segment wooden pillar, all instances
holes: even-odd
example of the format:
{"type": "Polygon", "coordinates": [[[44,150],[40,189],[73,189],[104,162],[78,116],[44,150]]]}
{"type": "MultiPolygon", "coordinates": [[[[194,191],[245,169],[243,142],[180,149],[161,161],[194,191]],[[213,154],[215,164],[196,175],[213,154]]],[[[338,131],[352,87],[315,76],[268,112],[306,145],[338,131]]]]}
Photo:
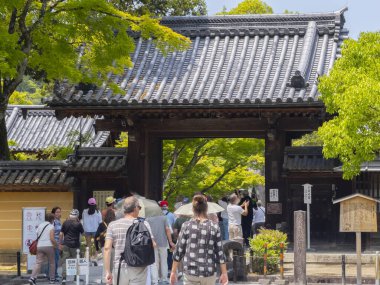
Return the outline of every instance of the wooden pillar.
{"type": "Polygon", "coordinates": [[[147,150],[145,142],[145,134],[143,130],[135,126],[134,128],[128,131],[128,153],[127,157],[128,173],[128,189],[130,193],[136,193],[142,195],[144,195],[145,183],[144,179],[145,175],[145,166],[144,162],[146,155],[147,150]]]}
{"type": "Polygon", "coordinates": [[[145,160],[146,166],[144,167],[148,170],[146,171],[145,184],[145,194],[144,192],[145,197],[158,201],[162,199],[162,142],[161,138],[154,136],[148,136],[148,147],[147,156],[145,160]]]}
{"type": "Polygon", "coordinates": [[[275,229],[277,223],[280,223],[286,220],[286,212],[283,211],[286,209],[286,196],[284,179],[281,177],[284,153],[285,143],[285,132],[274,127],[268,130],[267,133],[265,143],[265,195],[266,199],[265,199],[267,207],[266,208],[266,225],[270,225],[271,228],[275,229]],[[282,210],[281,214],[272,214],[268,209],[268,203],[280,203],[282,210]],[[269,199],[269,189],[278,189],[279,197],[279,202],[271,202],[269,199]]]}

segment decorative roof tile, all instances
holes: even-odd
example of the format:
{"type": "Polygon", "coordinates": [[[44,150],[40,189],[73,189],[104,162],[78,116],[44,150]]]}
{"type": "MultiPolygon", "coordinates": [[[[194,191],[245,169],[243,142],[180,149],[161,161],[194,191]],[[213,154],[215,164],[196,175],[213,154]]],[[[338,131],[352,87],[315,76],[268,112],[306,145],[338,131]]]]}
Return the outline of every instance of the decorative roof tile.
{"type": "Polygon", "coordinates": [[[296,172],[333,172],[336,166],[340,165],[339,160],[333,159],[324,159],[322,152],[322,147],[286,147],[284,153],[284,159],[283,168],[285,171],[296,172]]]}
{"type": "Polygon", "coordinates": [[[66,164],[62,161],[0,161],[0,189],[6,187],[11,187],[16,188],[21,186],[34,187],[63,187],[67,188],[73,183],[73,177],[68,176],[65,170],[66,164]]]}
{"type": "Polygon", "coordinates": [[[68,166],[67,171],[70,172],[126,172],[127,166],[127,148],[119,148],[103,147],[101,148],[80,148],[76,150],[74,154],[68,157],[68,166]]]}
{"type": "Polygon", "coordinates": [[[164,56],[151,41],[137,38],[135,52],[131,55],[134,65],[121,76],[110,76],[125,92],[116,95],[108,88],[100,88],[86,93],[75,91],[70,87],[64,88],[62,94],[57,94],[47,100],[48,104],[54,107],[65,106],[119,106],[125,108],[148,107],[167,107],[181,105],[203,107],[226,105],[230,106],[251,105],[277,105],[293,103],[304,104],[317,103],[319,95],[317,88],[318,76],[328,73],[339,54],[339,48],[348,33],[343,27],[345,9],[332,13],[276,15],[219,16],[191,17],[164,17],[161,23],[191,38],[192,46],[184,52],[174,52],[164,56]]]}
{"type": "Polygon", "coordinates": [[[6,125],[8,133],[8,139],[13,141],[17,144],[10,147],[12,151],[23,152],[35,152],[43,150],[52,145],[61,146],[67,146],[70,142],[70,133],[74,131],[80,131],[84,134],[90,133],[90,141],[84,144],[84,146],[90,146],[99,147],[104,145],[109,136],[109,132],[102,131],[95,133],[94,124],[95,118],[70,117],[59,120],[55,117],[55,111],[44,106],[31,106],[9,106],[6,112],[6,125]]]}

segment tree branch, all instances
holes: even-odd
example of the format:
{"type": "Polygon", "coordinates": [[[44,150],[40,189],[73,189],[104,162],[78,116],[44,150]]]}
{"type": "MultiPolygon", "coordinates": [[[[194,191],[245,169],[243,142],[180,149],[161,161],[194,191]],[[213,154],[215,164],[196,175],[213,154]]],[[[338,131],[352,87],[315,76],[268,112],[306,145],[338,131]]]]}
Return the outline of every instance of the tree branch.
{"type": "Polygon", "coordinates": [[[217,183],[218,183],[231,171],[236,168],[240,165],[240,163],[238,164],[234,164],[236,165],[232,166],[224,171],[210,186],[208,186],[201,190],[201,191],[203,194],[214,187],[217,183]]]}
{"type": "Polygon", "coordinates": [[[183,146],[179,149],[178,150],[178,145],[176,144],[174,149],[173,152],[171,162],[168,168],[168,169],[164,175],[163,180],[162,187],[162,191],[164,191],[167,181],[168,181],[175,166],[179,156],[182,151],[183,151],[185,147],[183,146]]]}

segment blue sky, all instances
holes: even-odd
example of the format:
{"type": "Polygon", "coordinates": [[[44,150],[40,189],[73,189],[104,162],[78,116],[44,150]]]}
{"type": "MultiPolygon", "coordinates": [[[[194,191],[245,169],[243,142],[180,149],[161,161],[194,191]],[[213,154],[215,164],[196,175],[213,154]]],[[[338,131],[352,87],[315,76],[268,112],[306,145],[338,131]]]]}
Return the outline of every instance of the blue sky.
{"type": "MultiPolygon", "coordinates": [[[[346,6],[350,9],[345,14],[346,22],[345,26],[350,32],[350,36],[356,39],[361,31],[380,31],[380,0],[266,0],[265,2],[272,7],[275,13],[281,13],[286,9],[302,13],[323,12],[337,11],[346,6]]],[[[212,15],[222,10],[224,5],[228,9],[236,6],[242,0],[206,0],[208,8],[209,15],[212,15]]]]}

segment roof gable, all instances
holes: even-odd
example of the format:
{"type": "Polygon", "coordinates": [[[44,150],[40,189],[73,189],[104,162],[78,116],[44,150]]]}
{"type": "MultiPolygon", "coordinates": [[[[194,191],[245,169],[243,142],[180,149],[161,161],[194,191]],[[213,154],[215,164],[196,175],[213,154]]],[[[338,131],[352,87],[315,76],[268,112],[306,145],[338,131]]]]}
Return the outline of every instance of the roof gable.
{"type": "Polygon", "coordinates": [[[318,76],[326,74],[333,64],[340,52],[340,46],[347,33],[343,27],[344,21],[344,9],[335,13],[315,14],[224,16],[202,17],[172,17],[164,18],[161,23],[191,38],[192,46],[184,52],[173,52],[165,56],[156,48],[151,40],[136,39],[135,53],[131,55],[134,65],[121,76],[110,75],[110,79],[117,83],[124,92],[115,95],[106,85],[88,92],[77,91],[72,87],[63,85],[60,92],[46,101],[52,106],[116,106],[128,108],[137,106],[142,108],[184,105],[202,107],[226,105],[233,106],[265,104],[270,106],[293,103],[305,104],[318,103],[317,80],[318,76]]]}

